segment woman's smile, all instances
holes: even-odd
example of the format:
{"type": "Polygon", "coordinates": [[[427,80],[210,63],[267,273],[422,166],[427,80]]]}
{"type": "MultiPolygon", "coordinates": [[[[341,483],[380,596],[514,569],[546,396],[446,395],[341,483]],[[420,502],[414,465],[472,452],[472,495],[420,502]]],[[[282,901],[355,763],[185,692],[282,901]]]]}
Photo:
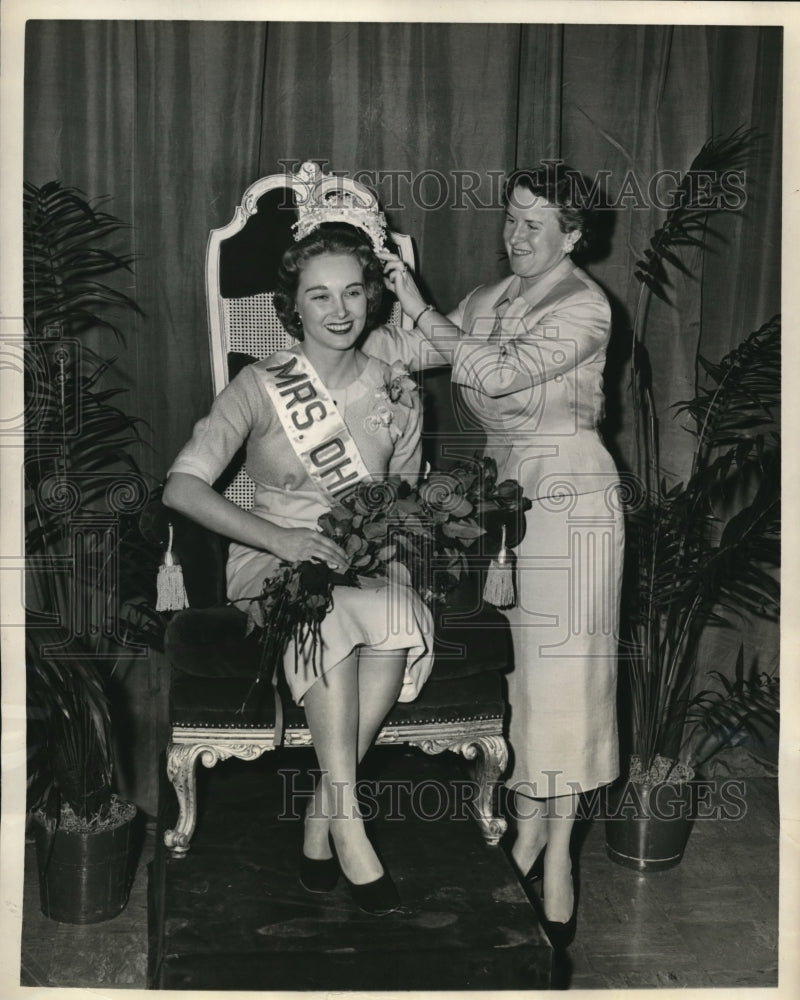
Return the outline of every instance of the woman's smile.
{"type": "Polygon", "coordinates": [[[304,338],[307,342],[338,351],[351,349],[363,332],[367,316],[368,304],[362,269],[358,260],[353,255],[324,253],[310,259],[302,268],[296,296],[296,307],[302,321],[304,338]]]}
{"type": "Polygon", "coordinates": [[[512,271],[523,279],[533,283],[555,268],[571,251],[580,234],[576,232],[567,234],[562,231],[559,221],[558,208],[524,188],[516,187],[513,192],[507,208],[503,235],[506,251],[512,271]]]}
{"type": "Polygon", "coordinates": [[[354,324],[354,320],[345,320],[347,321],[336,322],[332,321],[325,324],[327,329],[336,334],[345,334],[351,331],[354,324]]]}

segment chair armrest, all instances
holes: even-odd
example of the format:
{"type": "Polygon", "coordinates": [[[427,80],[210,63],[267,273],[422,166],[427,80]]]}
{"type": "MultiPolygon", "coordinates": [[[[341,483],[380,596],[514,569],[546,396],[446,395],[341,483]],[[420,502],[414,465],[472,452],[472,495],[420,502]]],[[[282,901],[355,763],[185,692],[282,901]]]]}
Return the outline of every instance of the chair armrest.
{"type": "MultiPolygon", "coordinates": [[[[184,582],[190,606],[194,608],[207,608],[219,606],[226,602],[226,568],[228,540],[155,500],[143,512],[140,523],[144,537],[166,549],[169,535],[169,524],[173,525],[173,553],[182,569],[184,582]]],[[[474,605],[476,597],[483,585],[482,574],[499,551],[502,525],[506,526],[508,547],[513,548],[522,539],[525,530],[524,511],[493,510],[484,513],[482,520],[486,533],[478,538],[468,553],[468,574],[456,590],[464,591],[463,597],[454,599],[455,606],[474,605]]]]}

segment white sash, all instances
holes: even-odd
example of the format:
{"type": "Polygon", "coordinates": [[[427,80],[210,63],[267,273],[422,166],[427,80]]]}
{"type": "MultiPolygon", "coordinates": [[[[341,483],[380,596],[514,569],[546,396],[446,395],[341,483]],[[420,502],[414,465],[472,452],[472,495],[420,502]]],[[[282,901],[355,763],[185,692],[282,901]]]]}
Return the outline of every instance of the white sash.
{"type": "Polygon", "coordinates": [[[281,350],[271,357],[269,366],[257,369],[264,375],[265,387],[292,447],[313,483],[328,503],[335,504],[360,481],[371,478],[351,435],[321,379],[304,354],[281,350]]]}

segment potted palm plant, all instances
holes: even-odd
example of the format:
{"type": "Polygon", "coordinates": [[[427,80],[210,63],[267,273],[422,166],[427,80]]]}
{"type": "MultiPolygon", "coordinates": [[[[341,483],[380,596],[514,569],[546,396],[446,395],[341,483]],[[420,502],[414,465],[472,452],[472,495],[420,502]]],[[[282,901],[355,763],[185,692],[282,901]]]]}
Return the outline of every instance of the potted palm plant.
{"type": "MultiPolygon", "coordinates": [[[[777,617],[780,507],[780,319],[773,318],[715,365],[698,358],[710,382],[694,399],[676,404],[677,411],[689,417],[695,445],[687,481],[668,485],[660,468],[658,429],[643,339],[649,295],[667,298],[667,263],[686,271],[679,248],[705,246],[709,200],[693,201],[688,178],[635,273],[642,285],[634,323],[632,363],[638,487],[627,517],[627,571],[624,616],[627,631],[623,639],[623,694],[629,708],[630,769],[627,782],[610,798],[606,848],[613,860],[645,872],[679,863],[689,829],[689,784],[695,769],[715,752],[761,726],[777,724],[776,682],[755,672],[746,674],[742,663],[732,684],[704,666],[700,645],[710,626],[730,626],[747,614],[777,617]]],[[[689,170],[719,178],[743,161],[752,137],[741,130],[726,139],[707,142],[689,170]]]]}
{"type": "Polygon", "coordinates": [[[53,182],[41,186],[24,185],[24,274],[26,434],[25,489],[29,798],[37,845],[41,906],[47,916],[66,922],[89,923],[115,916],[126,904],[134,867],[136,807],[114,794],[111,714],[106,686],[109,671],[126,631],[119,612],[125,599],[125,574],[120,569],[120,548],[149,492],[132,453],[142,442],[138,421],[115,404],[122,389],[106,385],[113,361],[98,354],[93,345],[109,334],[121,339],[115,316],[140,311],[131,297],[107,283],[110,277],[131,269],[131,258],[110,248],[124,226],[118,219],[86,201],[80,192],[53,182]]]}

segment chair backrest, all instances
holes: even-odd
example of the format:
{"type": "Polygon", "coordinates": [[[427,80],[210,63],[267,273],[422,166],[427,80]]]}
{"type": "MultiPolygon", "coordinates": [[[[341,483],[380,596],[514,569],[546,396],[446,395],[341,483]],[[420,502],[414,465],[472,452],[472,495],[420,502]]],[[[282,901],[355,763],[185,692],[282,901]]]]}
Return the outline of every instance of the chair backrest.
{"type": "MultiPolygon", "coordinates": [[[[308,197],[312,188],[328,186],[352,195],[362,204],[378,207],[376,198],[365,186],[346,177],[323,174],[315,164],[305,162],[297,172],[271,175],[258,180],[248,187],[228,224],[210,232],[206,257],[206,290],[213,389],[216,396],[229,383],[231,354],[262,358],[295,342],[281,324],[272,303],[278,265],[284,251],[293,241],[292,226],[297,220],[297,204],[308,197]]],[[[225,491],[225,497],[247,509],[252,506],[254,485],[241,468],[225,491]]],[[[409,236],[390,231],[388,235],[405,263],[414,268],[413,242],[409,236]]],[[[388,317],[388,323],[409,328],[414,324],[395,300],[388,317]]]]}

